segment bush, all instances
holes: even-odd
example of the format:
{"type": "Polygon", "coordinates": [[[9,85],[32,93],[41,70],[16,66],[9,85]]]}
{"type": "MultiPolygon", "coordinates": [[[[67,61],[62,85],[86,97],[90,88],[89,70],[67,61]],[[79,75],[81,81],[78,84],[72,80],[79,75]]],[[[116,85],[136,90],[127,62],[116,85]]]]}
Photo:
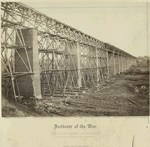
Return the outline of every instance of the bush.
{"type": "Polygon", "coordinates": [[[135,73],[136,72],[138,74],[142,73],[140,69],[136,69],[135,73]]]}
{"type": "Polygon", "coordinates": [[[137,66],[133,65],[129,68],[129,73],[135,73],[136,69],[136,67],[137,66]]]}

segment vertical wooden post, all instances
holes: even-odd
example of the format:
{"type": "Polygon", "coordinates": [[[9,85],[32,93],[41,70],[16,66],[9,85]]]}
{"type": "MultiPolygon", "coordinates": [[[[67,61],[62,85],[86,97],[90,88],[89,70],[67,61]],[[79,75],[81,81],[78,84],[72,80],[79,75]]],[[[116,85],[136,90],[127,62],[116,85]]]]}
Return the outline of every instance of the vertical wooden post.
{"type": "Polygon", "coordinates": [[[130,57],[129,55],[128,62],[128,68],[130,68],[130,57]]]}
{"type": "Polygon", "coordinates": [[[121,71],[123,72],[123,55],[121,53],[121,63],[122,67],[121,71]]]}
{"type": "Polygon", "coordinates": [[[97,78],[97,86],[99,82],[99,70],[98,66],[99,68],[98,59],[98,49],[96,47],[96,68],[97,72],[96,70],[97,78]]]}
{"type": "Polygon", "coordinates": [[[109,61],[108,57],[109,59],[108,54],[108,49],[106,52],[107,61],[107,65],[108,77],[109,79],[109,61]]]}
{"type": "Polygon", "coordinates": [[[120,70],[120,74],[121,72],[121,67],[122,69],[121,64],[121,54],[119,54],[119,60],[120,70]]]}
{"type": "Polygon", "coordinates": [[[124,54],[122,54],[122,72],[124,72],[124,54]]]}
{"type": "Polygon", "coordinates": [[[120,75],[120,61],[119,52],[118,55],[118,72],[120,75]]]}
{"type": "Polygon", "coordinates": [[[126,57],[127,63],[126,61],[127,67],[127,71],[128,69],[128,54],[126,57]]]}
{"type": "Polygon", "coordinates": [[[125,55],[123,55],[123,71],[125,71],[125,55]]]}
{"type": "Polygon", "coordinates": [[[115,55],[113,51],[113,74],[116,75],[116,70],[115,59],[115,55]]]}
{"type": "MultiPolygon", "coordinates": [[[[15,49],[11,50],[11,56],[12,56],[11,58],[12,68],[13,66],[12,71],[14,74],[15,70],[15,50],[13,50],[15,49]]],[[[14,16],[15,10],[15,3],[12,3],[12,16],[14,16]]],[[[11,37],[14,44],[15,44],[15,34],[16,36],[15,32],[16,31],[12,32],[12,36],[11,34],[12,37],[11,37]]],[[[11,21],[14,22],[14,17],[11,17],[11,21]]],[[[13,27],[13,29],[14,29],[14,28],[13,27]]],[[[6,38],[5,37],[5,39],[6,39],[6,38]]]]}
{"type": "Polygon", "coordinates": [[[55,65],[54,62],[54,50],[52,53],[52,68],[53,70],[55,65]]]}
{"type": "Polygon", "coordinates": [[[130,55],[129,57],[128,64],[128,68],[130,68],[130,55]]]}
{"type": "Polygon", "coordinates": [[[114,68],[113,65],[113,52],[108,52],[108,56],[109,60],[108,58],[109,64],[109,74],[113,75],[113,71],[114,73],[113,68],[114,68]]]}
{"type": "Polygon", "coordinates": [[[78,42],[77,43],[77,67],[78,79],[77,78],[78,87],[82,87],[81,80],[81,70],[80,57],[80,46],[78,42]]]}
{"type": "Polygon", "coordinates": [[[124,72],[125,70],[125,55],[123,55],[123,59],[124,63],[123,61],[124,67],[124,72]]]}
{"type": "Polygon", "coordinates": [[[126,62],[127,62],[126,58],[126,54],[124,57],[125,57],[125,71],[127,70],[127,63],[126,62]]]}
{"type": "Polygon", "coordinates": [[[123,55],[123,62],[124,68],[123,68],[125,72],[125,55],[123,55]]]}
{"type": "MultiPolygon", "coordinates": [[[[56,80],[54,76],[55,74],[59,74],[57,73],[53,71],[52,71],[50,79],[51,77],[52,79],[52,96],[54,96],[54,84],[55,82],[54,81],[56,80]]],[[[52,69],[55,69],[55,54],[53,50],[52,55],[52,69]]]]}

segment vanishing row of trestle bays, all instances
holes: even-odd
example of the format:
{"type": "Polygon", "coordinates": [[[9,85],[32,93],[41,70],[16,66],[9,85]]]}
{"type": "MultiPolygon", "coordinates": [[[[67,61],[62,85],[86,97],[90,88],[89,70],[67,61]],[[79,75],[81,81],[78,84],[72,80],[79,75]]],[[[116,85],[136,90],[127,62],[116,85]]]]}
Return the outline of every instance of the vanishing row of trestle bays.
{"type": "Polygon", "coordinates": [[[56,20],[51,18],[32,8],[21,3],[13,2],[2,2],[1,5],[1,45],[2,48],[1,53],[3,88],[4,89],[3,94],[12,95],[11,91],[13,91],[13,98],[23,98],[34,97],[40,99],[47,97],[59,95],[63,97],[65,93],[70,93],[77,92],[90,86],[96,86],[108,79],[110,75],[115,75],[125,71],[133,64],[137,62],[135,57],[116,47],[98,40],[78,30],[56,20]]]}

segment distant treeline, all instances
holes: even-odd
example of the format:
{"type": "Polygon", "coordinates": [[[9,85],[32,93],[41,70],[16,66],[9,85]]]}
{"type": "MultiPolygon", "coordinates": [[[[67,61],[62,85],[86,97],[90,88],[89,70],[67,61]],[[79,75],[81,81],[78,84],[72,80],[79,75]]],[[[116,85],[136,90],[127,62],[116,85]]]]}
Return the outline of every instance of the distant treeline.
{"type": "Polygon", "coordinates": [[[148,66],[149,65],[150,57],[150,56],[141,56],[137,57],[137,65],[140,66],[148,66]]]}

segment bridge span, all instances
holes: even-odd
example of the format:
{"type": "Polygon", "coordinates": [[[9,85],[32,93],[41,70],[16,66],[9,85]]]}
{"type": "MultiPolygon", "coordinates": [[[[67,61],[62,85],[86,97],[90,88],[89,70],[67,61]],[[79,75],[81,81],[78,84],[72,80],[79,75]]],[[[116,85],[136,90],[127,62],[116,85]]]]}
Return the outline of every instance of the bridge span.
{"type": "Polygon", "coordinates": [[[105,43],[74,28],[49,17],[34,9],[22,3],[16,2],[1,2],[1,51],[2,73],[3,82],[6,89],[11,89],[15,98],[20,97],[34,97],[41,99],[47,96],[55,96],[59,93],[63,95],[68,92],[71,92],[86,88],[90,85],[97,86],[101,83],[105,82],[111,75],[119,74],[129,69],[131,65],[136,64],[136,58],[128,53],[108,43],[105,43]]]}

